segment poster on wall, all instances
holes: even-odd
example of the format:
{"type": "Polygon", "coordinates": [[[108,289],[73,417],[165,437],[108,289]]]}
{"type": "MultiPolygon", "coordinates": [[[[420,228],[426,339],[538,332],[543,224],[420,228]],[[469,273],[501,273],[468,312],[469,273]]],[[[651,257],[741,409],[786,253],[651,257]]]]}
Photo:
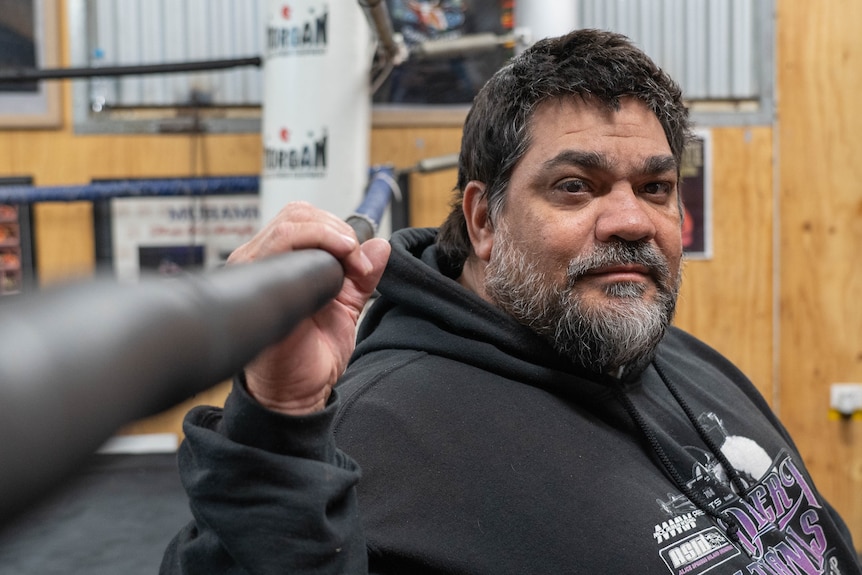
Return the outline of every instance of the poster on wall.
{"type": "Polygon", "coordinates": [[[712,259],[712,173],[711,132],[707,130],[695,130],[695,136],[684,151],[681,170],[682,183],[681,190],[684,210],[683,235],[683,246],[686,259],[712,259]]]}
{"type": "Polygon", "coordinates": [[[116,198],[111,201],[111,230],[113,241],[113,267],[116,278],[121,281],[135,281],[143,277],[158,276],[171,276],[188,272],[208,271],[222,266],[230,253],[253,236],[259,225],[259,199],[257,195],[222,195],[187,198],[165,197],[137,198],[116,198]]]}
{"type": "MultiPolygon", "coordinates": [[[[479,89],[513,54],[512,48],[503,46],[455,57],[427,58],[411,58],[393,69],[386,80],[375,93],[373,98],[374,104],[418,105],[422,106],[447,104],[468,105],[479,89]]],[[[512,31],[514,0],[387,0],[387,5],[395,31],[403,36],[406,46],[410,48],[427,41],[443,41],[480,33],[506,34],[512,31]]]]}

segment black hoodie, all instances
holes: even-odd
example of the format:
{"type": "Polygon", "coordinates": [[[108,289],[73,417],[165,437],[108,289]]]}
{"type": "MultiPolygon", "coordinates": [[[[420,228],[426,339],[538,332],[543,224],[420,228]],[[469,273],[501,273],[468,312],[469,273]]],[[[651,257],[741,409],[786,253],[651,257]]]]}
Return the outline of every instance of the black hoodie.
{"type": "Polygon", "coordinates": [[[287,418],[261,410],[238,385],[223,411],[202,409],[190,413],[179,461],[196,521],[177,536],[165,556],[164,572],[209,572],[242,566],[247,572],[425,574],[627,573],[648,574],[862,574],[846,526],[817,491],[793,443],[755,388],[737,368],[709,347],[674,327],[665,335],[652,362],[621,381],[568,363],[531,331],[441,273],[433,245],[435,230],[411,229],[393,235],[393,255],[378,289],[381,294],[363,321],[354,357],[325,413],[305,418],[287,418]]]}

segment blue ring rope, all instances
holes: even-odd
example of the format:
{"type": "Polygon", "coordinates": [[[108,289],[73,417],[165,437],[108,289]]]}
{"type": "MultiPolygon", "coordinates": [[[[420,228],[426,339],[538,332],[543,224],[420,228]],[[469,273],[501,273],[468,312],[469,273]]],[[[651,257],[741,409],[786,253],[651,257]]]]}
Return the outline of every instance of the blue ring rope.
{"type": "Polygon", "coordinates": [[[192,196],[241,194],[259,193],[259,176],[231,176],[229,177],[137,179],[93,183],[79,186],[18,186],[0,187],[0,203],[12,203],[23,204],[54,201],[66,202],[75,201],[95,201],[121,197],[192,196]]]}

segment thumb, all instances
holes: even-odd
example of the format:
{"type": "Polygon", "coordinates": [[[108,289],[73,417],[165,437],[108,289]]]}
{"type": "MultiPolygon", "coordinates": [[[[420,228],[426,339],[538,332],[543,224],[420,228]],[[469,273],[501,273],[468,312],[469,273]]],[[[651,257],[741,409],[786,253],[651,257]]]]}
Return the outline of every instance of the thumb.
{"type": "Polygon", "coordinates": [[[360,248],[364,254],[372,264],[372,270],[365,276],[358,280],[358,287],[365,295],[370,296],[376,287],[384,271],[391,252],[391,247],[388,241],[382,238],[373,238],[361,244],[360,248]]]}

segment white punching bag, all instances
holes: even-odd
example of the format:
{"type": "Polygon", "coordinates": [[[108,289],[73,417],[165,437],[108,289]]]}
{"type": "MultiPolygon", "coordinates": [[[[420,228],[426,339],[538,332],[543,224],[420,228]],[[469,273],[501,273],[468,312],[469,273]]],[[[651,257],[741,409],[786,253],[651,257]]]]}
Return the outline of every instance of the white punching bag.
{"type": "Polygon", "coordinates": [[[357,0],[269,0],[266,22],[262,134],[264,153],[260,190],[260,215],[262,224],[271,219],[289,201],[304,200],[346,218],[360,202],[368,179],[370,115],[370,71],[372,51],[370,26],[357,0]]]}
{"type": "Polygon", "coordinates": [[[564,35],[577,27],[577,2],[570,0],[526,0],[515,2],[515,24],[517,28],[525,31],[528,35],[530,44],[547,37],[564,35]]]}

